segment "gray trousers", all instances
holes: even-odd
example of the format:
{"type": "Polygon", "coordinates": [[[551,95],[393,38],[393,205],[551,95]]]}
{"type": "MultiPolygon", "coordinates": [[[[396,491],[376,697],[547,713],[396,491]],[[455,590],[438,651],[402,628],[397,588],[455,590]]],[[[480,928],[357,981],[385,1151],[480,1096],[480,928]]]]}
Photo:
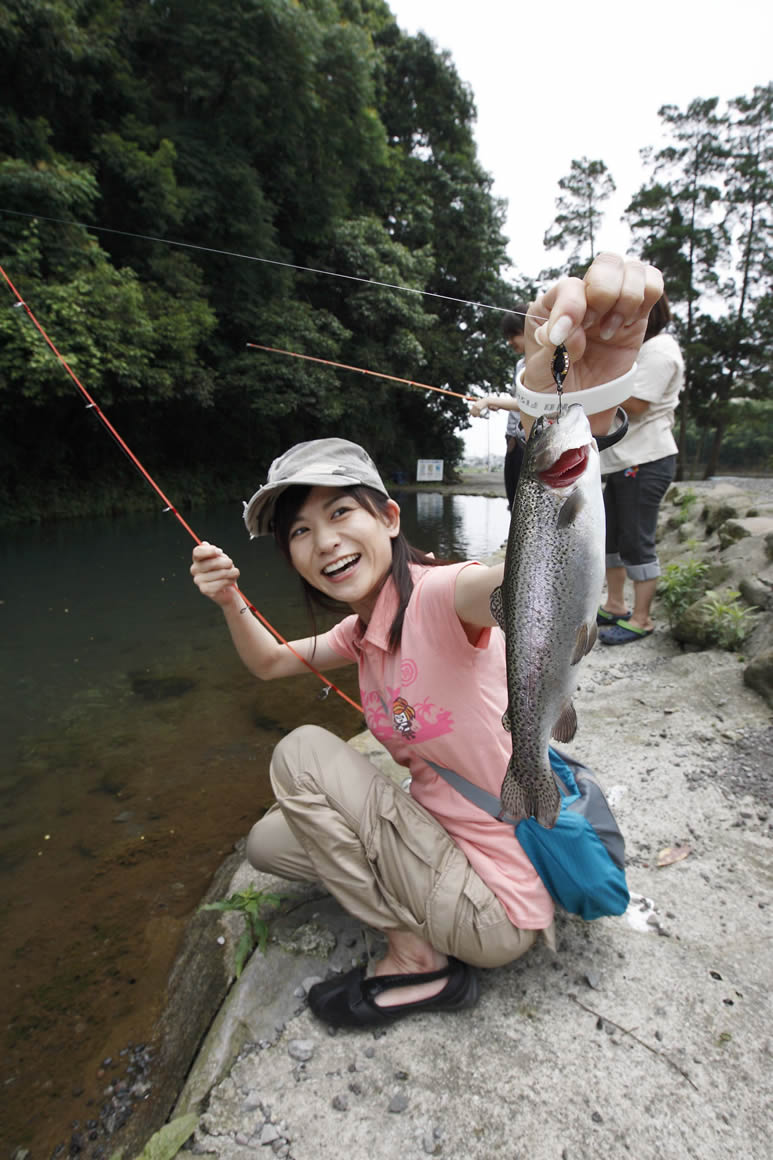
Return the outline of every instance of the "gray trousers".
{"type": "Polygon", "coordinates": [[[271,780],[277,804],[251,829],[247,844],[247,858],[256,869],[294,880],[320,880],[348,913],[381,932],[408,931],[430,943],[437,950],[479,967],[495,967],[516,959],[532,946],[537,932],[515,928],[497,897],[477,874],[443,827],[418,803],[352,747],[324,729],[310,725],[297,728],[277,745],[271,764],[271,780]]]}
{"type": "Polygon", "coordinates": [[[605,475],[604,500],[606,523],[606,568],[625,567],[628,577],[636,582],[658,578],[661,571],[655,547],[658,516],[660,504],[675,475],[677,455],[670,455],[660,459],[605,475]]]}

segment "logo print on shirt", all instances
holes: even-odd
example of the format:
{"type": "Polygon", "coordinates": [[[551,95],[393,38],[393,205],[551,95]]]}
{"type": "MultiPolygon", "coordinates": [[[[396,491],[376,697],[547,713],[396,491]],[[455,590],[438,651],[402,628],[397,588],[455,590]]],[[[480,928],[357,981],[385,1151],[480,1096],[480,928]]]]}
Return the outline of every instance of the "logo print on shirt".
{"type": "Polygon", "coordinates": [[[452,711],[438,707],[427,698],[410,704],[402,696],[401,687],[392,688],[386,686],[386,697],[377,689],[367,692],[363,691],[363,703],[368,730],[389,748],[389,742],[395,740],[396,736],[405,741],[423,743],[454,731],[454,720],[452,711]]]}
{"type": "Polygon", "coordinates": [[[392,708],[392,717],[394,729],[412,741],[415,737],[413,730],[413,725],[416,715],[415,709],[402,697],[399,697],[394,700],[392,708]]]}

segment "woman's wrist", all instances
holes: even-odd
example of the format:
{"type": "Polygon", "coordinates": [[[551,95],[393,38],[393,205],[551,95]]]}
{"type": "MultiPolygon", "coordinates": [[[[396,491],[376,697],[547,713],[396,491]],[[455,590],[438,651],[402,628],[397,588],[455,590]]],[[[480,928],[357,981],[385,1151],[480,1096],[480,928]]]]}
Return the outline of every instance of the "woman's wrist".
{"type": "Polygon", "coordinates": [[[232,584],[217,593],[215,600],[226,617],[243,615],[245,612],[249,612],[249,606],[235,584],[232,584]]]}

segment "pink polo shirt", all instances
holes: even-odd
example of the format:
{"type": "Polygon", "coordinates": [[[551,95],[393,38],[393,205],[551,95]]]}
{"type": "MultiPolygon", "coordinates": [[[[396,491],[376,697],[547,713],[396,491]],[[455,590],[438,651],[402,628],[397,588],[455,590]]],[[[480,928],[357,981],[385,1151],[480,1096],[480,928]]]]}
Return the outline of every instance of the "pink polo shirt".
{"type": "Polygon", "coordinates": [[[475,645],[470,644],[454,609],[455,584],[460,571],[471,563],[432,567],[410,566],[415,585],[406,613],[399,652],[389,653],[388,636],[398,599],[391,578],[384,586],[363,636],[358,616],[349,616],[327,633],[324,639],[334,650],[358,664],[361,697],[368,727],[397,762],[411,770],[411,795],[437,819],[463,851],[474,869],[501,901],[511,921],[519,928],[539,930],[550,926],[554,911],[552,900],[509,825],[497,821],[462,797],[427,764],[428,760],[451,769],[498,796],[511,752],[511,738],[500,722],[507,703],[504,637],[499,629],[484,629],[475,645]]]}

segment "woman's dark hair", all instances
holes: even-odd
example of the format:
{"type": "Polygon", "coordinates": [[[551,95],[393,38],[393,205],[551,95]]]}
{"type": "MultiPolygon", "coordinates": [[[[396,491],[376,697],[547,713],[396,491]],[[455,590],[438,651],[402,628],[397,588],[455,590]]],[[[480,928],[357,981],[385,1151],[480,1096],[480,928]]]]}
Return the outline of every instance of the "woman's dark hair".
{"type": "MultiPolygon", "coordinates": [[[[389,631],[389,646],[392,653],[399,647],[405,614],[414,586],[409,565],[439,566],[449,562],[430,556],[409,544],[401,531],[391,542],[392,552],[391,574],[398,596],[398,606],[389,631]]],[[[275,506],[272,524],[274,539],[288,563],[293,564],[289,546],[291,526],[311,490],[311,486],[291,486],[279,496],[275,506]]],[[[374,489],[359,484],[341,488],[342,493],[350,496],[363,508],[377,518],[385,513],[388,498],[374,489]]],[[[347,606],[329,597],[300,577],[306,603],[313,626],[313,635],[317,636],[315,608],[342,612],[347,606]]]]}
{"type": "Polygon", "coordinates": [[[661,297],[652,308],[649,315],[645,335],[643,341],[645,342],[659,334],[670,322],[672,317],[669,302],[665,290],[661,297]]]}
{"type": "Polygon", "coordinates": [[[502,334],[506,341],[513,337],[524,333],[525,325],[525,315],[528,308],[525,304],[519,304],[513,307],[513,312],[509,312],[505,314],[502,320],[502,334]]]}

